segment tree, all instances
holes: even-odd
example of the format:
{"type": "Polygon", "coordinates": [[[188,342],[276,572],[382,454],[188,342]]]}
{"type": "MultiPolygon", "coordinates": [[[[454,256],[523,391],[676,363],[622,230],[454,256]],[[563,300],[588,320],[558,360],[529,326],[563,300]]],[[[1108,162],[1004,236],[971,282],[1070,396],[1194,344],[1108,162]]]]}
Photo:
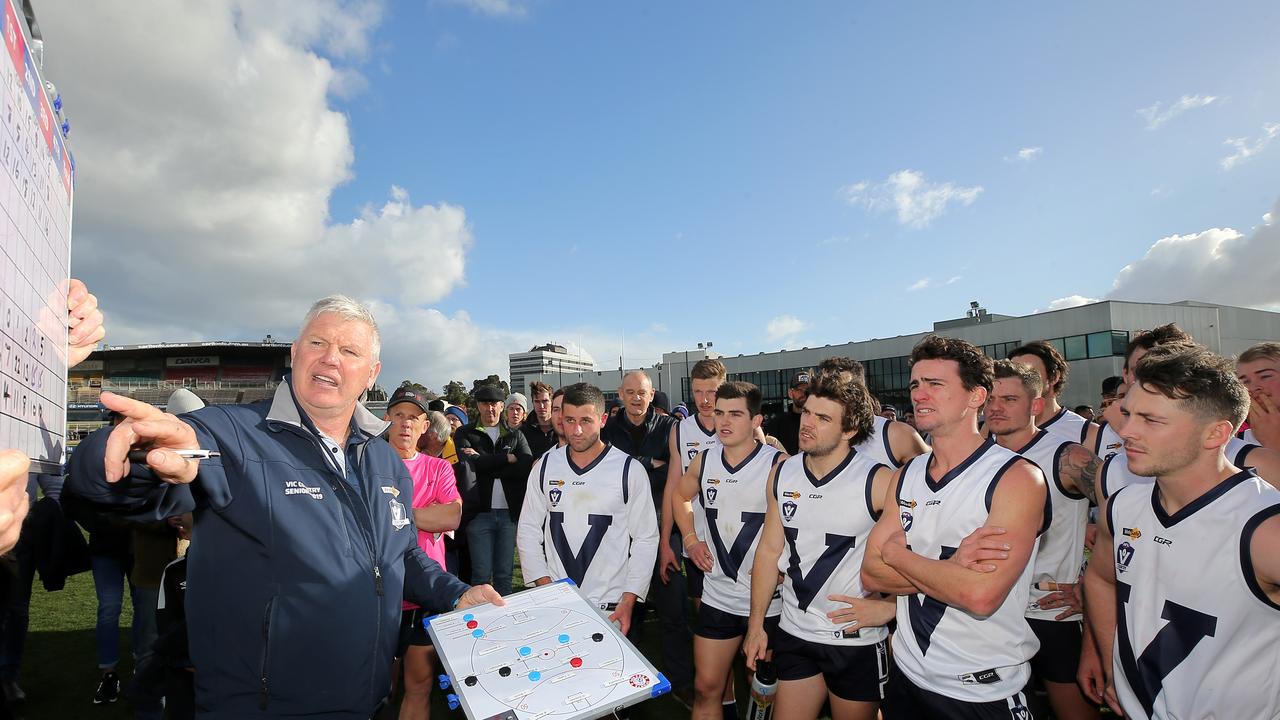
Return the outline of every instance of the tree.
{"type": "Polygon", "coordinates": [[[437,399],[439,395],[428,388],[412,380],[403,380],[399,387],[402,388],[409,388],[415,391],[420,397],[424,397],[429,401],[437,399]]]}
{"type": "Polygon", "coordinates": [[[468,393],[464,384],[456,379],[448,383],[443,389],[443,397],[445,401],[452,405],[465,406],[468,400],[468,393]]]}
{"type": "Polygon", "coordinates": [[[481,387],[486,385],[495,386],[501,389],[504,395],[508,395],[510,392],[508,383],[504,381],[496,374],[492,374],[484,379],[478,379],[473,382],[471,394],[473,395],[481,387]]]}

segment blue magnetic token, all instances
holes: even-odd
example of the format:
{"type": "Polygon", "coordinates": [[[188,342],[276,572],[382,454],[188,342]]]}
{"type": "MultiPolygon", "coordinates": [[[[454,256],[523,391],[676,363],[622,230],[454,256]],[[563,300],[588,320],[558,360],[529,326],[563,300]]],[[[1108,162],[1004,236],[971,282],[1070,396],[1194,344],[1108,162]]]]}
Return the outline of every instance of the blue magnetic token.
{"type": "Polygon", "coordinates": [[[518,648],[518,653],[522,656],[526,656],[530,655],[532,651],[530,647],[526,646],[518,648]]]}
{"type": "Polygon", "coordinates": [[[463,616],[464,621],[470,621],[474,619],[474,615],[468,613],[463,616]]]}
{"type": "Polygon", "coordinates": [[[482,637],[484,635],[484,631],[480,629],[475,629],[472,633],[473,637],[478,638],[482,637]]]}
{"type": "Polygon", "coordinates": [[[538,671],[531,671],[528,676],[530,680],[535,682],[539,681],[541,677],[541,673],[538,671]]]}
{"type": "Polygon", "coordinates": [[[562,634],[558,636],[558,641],[561,643],[568,643],[570,640],[570,636],[567,634],[562,634]]]}

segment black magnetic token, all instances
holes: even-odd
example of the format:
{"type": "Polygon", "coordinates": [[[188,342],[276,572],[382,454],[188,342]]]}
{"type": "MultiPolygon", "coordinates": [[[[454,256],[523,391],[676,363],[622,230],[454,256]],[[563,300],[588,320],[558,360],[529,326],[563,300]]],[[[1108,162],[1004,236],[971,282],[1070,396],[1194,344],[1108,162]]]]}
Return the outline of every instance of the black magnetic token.
{"type": "Polygon", "coordinates": [[[468,687],[475,686],[478,682],[478,677],[474,676],[469,676],[465,678],[464,682],[468,687]]]}
{"type": "Polygon", "coordinates": [[[602,642],[604,638],[603,633],[594,633],[590,638],[595,642],[602,642]]]}
{"type": "Polygon", "coordinates": [[[510,676],[511,672],[511,668],[506,666],[499,668],[499,675],[504,678],[510,676]]]}

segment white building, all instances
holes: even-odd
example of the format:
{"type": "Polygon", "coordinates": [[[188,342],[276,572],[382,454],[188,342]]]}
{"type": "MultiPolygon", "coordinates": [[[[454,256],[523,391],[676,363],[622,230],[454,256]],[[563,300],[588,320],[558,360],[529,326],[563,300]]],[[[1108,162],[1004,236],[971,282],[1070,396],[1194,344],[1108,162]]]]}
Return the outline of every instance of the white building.
{"type": "Polygon", "coordinates": [[[549,376],[555,378],[551,382],[555,388],[567,383],[560,379],[571,373],[588,373],[594,371],[594,363],[591,357],[580,349],[572,351],[561,345],[550,343],[531,348],[529,352],[509,354],[509,374],[511,391],[528,395],[528,383],[539,376],[549,376]]]}
{"type": "MultiPolygon", "coordinates": [[[[1069,378],[1060,402],[1068,407],[1084,404],[1098,407],[1102,380],[1121,373],[1126,346],[1133,334],[1173,322],[1215,353],[1231,356],[1262,340],[1280,340],[1280,313],[1193,301],[1164,304],[1118,301],[1103,302],[1019,317],[991,314],[974,303],[964,318],[934,322],[932,330],[882,339],[875,339],[789,351],[763,352],[753,355],[721,356],[704,349],[666,353],[659,364],[641,369],[649,375],[656,389],[666,390],[673,405],[690,399],[688,375],[691,364],[704,357],[719,357],[727,367],[729,379],[749,381],[761,388],[768,411],[779,410],[791,378],[799,371],[810,369],[829,356],[847,356],[864,363],[870,388],[881,402],[908,408],[909,355],[914,345],[929,334],[964,338],[998,360],[1017,346],[1035,340],[1048,340],[1069,360],[1069,378]]],[[[523,383],[539,379],[555,388],[580,381],[596,384],[611,398],[620,384],[619,370],[523,376],[523,383]]]]}

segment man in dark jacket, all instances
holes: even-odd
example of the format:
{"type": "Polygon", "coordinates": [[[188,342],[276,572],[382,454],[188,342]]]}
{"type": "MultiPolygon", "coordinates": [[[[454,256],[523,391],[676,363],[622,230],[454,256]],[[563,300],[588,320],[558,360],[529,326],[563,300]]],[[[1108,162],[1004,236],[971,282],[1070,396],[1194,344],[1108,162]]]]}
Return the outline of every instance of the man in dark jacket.
{"type": "MultiPolygon", "coordinates": [[[[623,403],[622,411],[608,421],[604,434],[606,441],[632,456],[646,469],[650,482],[651,497],[660,516],[670,451],[668,439],[677,419],[658,412],[652,405],[654,392],[651,380],[643,371],[633,371],[624,376],[619,392],[623,403]]],[[[676,695],[686,701],[690,701],[693,678],[692,655],[692,636],[687,622],[685,577],[677,572],[664,582],[655,564],[647,602],[643,604],[655,606],[662,628],[661,647],[665,673],[676,695]]],[[[659,540],[670,542],[677,557],[681,554],[679,531],[659,540]]],[[[638,629],[644,627],[637,617],[631,626],[638,629]]]]}
{"type": "Polygon", "coordinates": [[[530,397],[531,409],[525,422],[521,425],[520,430],[525,437],[534,461],[540,458],[544,453],[557,446],[557,436],[552,419],[553,390],[548,384],[538,381],[530,383],[530,397]]]}
{"type": "Polygon", "coordinates": [[[460,461],[474,470],[476,484],[463,499],[463,528],[470,551],[472,582],[491,583],[501,594],[511,592],[514,566],[516,524],[526,488],[531,458],[529,447],[524,435],[501,422],[505,395],[499,387],[487,385],[478,389],[474,395],[478,409],[476,421],[460,428],[454,438],[460,461]]]}
{"type": "Polygon", "coordinates": [[[421,552],[409,507],[413,485],[404,463],[379,435],[388,427],[356,402],[363,391],[372,386],[380,369],[377,326],[367,308],[344,296],[329,296],[313,305],[291,350],[292,374],[269,402],[238,406],[212,406],[178,417],[124,397],[103,393],[102,403],[127,417],[118,427],[91,434],[76,451],[66,491],[134,520],[160,519],[194,510],[196,537],[189,554],[186,606],[198,718],[209,720],[306,716],[331,720],[368,720],[390,692],[390,666],[396,649],[402,596],[437,612],[502,600],[489,586],[465,586],[421,552]],[[219,456],[195,461],[176,452],[200,448],[219,456]],[[131,464],[127,458],[135,448],[150,448],[131,464]]]}

